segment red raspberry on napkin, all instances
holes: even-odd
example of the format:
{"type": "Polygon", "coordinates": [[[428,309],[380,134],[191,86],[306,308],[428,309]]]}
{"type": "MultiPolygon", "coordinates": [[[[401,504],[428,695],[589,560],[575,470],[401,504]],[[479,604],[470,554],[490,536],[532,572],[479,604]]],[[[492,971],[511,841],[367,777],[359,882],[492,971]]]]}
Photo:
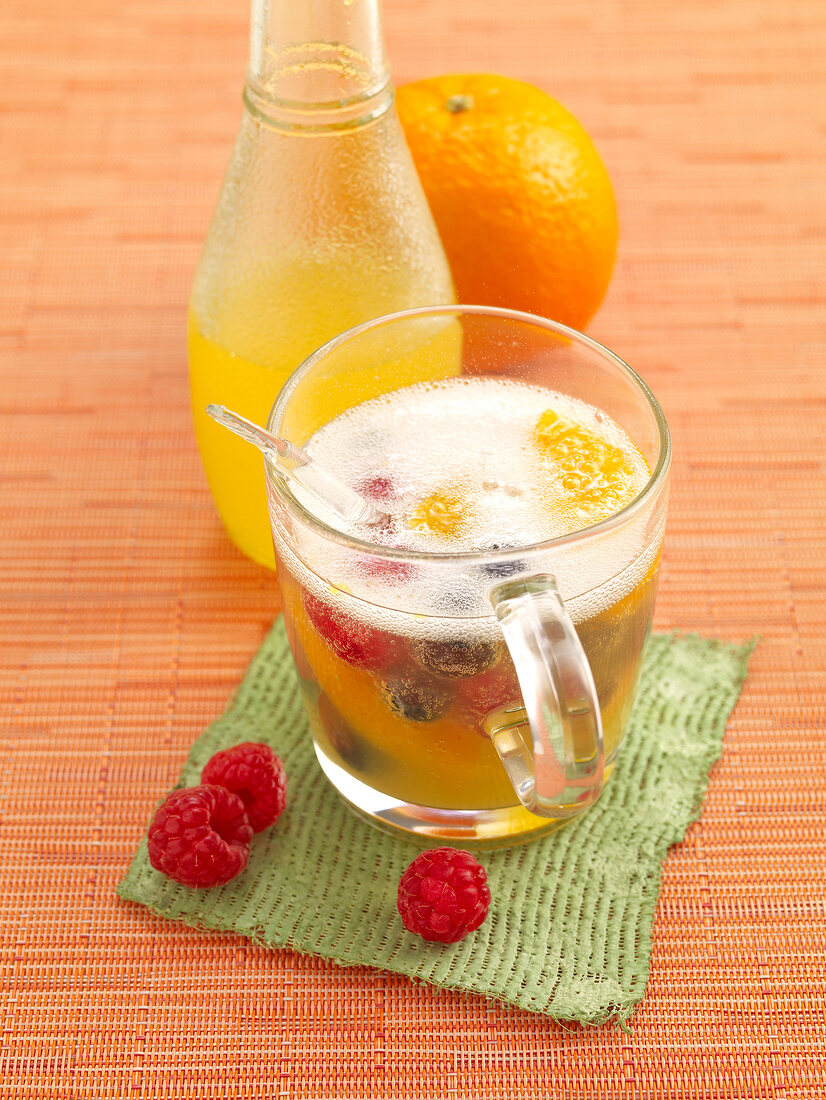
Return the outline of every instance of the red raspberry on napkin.
{"type": "Polygon", "coordinates": [[[257,833],[273,824],[286,807],[286,774],[281,760],[267,744],[245,742],[214,754],[203,770],[201,776],[202,783],[219,785],[236,794],[242,799],[253,831],[257,833]]]}
{"type": "Polygon", "coordinates": [[[220,786],[204,785],[172,791],[156,810],[148,831],[148,851],[151,865],[168,877],[184,885],[204,888],[226,883],[246,867],[249,856],[249,846],[253,831],[241,798],[220,786]]]}
{"type": "Polygon", "coordinates": [[[469,851],[445,847],[422,852],[406,869],[399,883],[397,905],[405,928],[420,935],[426,940],[447,943],[456,942],[478,928],[487,917],[491,897],[486,882],[486,872],[469,851]]]}

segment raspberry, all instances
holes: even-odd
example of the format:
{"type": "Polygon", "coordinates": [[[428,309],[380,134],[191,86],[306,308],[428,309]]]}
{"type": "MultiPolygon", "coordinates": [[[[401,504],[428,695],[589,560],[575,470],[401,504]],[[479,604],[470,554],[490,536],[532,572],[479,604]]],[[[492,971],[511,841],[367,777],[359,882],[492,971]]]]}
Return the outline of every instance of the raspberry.
{"type": "Polygon", "coordinates": [[[506,658],[493,667],[477,676],[464,679],[458,682],[456,689],[461,703],[473,714],[481,718],[498,707],[523,706],[521,693],[513,664],[506,658]]]}
{"type": "Polygon", "coordinates": [[[173,880],[187,886],[209,887],[226,883],[244,869],[249,859],[249,846],[253,831],[242,801],[238,796],[220,786],[204,785],[191,788],[177,789],[169,794],[155,812],[148,831],[148,849],[151,865],[173,880]]]}
{"type": "Polygon", "coordinates": [[[305,609],[312,624],[333,652],[344,661],[356,667],[373,670],[383,667],[390,667],[399,661],[401,647],[396,638],[384,632],[372,628],[335,609],[325,602],[306,592],[304,599],[305,609]]]}
{"type": "Polygon", "coordinates": [[[405,928],[431,942],[455,943],[477,928],[486,920],[490,902],[490,892],[486,882],[486,872],[469,851],[445,847],[423,852],[408,866],[399,883],[397,905],[405,928]]]}
{"type": "Polygon", "coordinates": [[[372,557],[357,560],[357,567],[362,575],[387,583],[402,583],[407,581],[415,574],[415,566],[408,562],[372,557]]]}
{"type": "Polygon", "coordinates": [[[259,832],[273,824],[284,810],[286,803],[286,774],[280,758],[265,744],[247,742],[219,752],[212,756],[201,773],[202,783],[220,785],[240,797],[246,810],[253,832],[259,832]]]}
{"type": "Polygon", "coordinates": [[[357,491],[362,495],[374,500],[385,500],[391,498],[395,495],[395,486],[392,479],[388,476],[383,474],[374,474],[363,480],[357,487],[357,491]]]}

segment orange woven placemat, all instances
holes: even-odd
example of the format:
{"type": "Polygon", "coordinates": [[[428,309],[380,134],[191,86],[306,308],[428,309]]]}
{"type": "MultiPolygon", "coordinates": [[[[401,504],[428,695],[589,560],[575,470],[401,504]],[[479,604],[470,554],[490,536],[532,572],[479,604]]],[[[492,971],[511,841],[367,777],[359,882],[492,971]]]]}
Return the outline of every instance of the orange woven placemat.
{"type": "Polygon", "coordinates": [[[184,313],[189,284],[238,118],[248,27],[247,4],[200,0],[182,5],[8,0],[0,12],[4,79],[0,93],[0,359],[0,521],[0,703],[3,734],[0,923],[0,1094],[12,1097],[509,1097],[819,1099],[826,1093],[826,849],[824,503],[826,452],[826,212],[822,203],[826,122],[826,8],[777,0],[697,0],[678,6],[646,0],[522,0],[504,8],[490,0],[386,0],[389,43],[398,79],[451,70],[498,70],[542,84],[569,106],[593,133],[616,183],[624,236],[611,294],[590,330],[642,371],[664,404],[675,435],[673,503],[656,624],[739,640],[762,633],[701,817],[666,863],[654,931],[649,989],[628,1036],[609,1029],[567,1030],[545,1019],[370,970],[354,970],[168,924],[116,901],[114,892],[156,798],[172,784],[194,738],[220,712],[279,607],[273,579],[230,549],[215,520],[191,438],[184,357],[184,313]]]}

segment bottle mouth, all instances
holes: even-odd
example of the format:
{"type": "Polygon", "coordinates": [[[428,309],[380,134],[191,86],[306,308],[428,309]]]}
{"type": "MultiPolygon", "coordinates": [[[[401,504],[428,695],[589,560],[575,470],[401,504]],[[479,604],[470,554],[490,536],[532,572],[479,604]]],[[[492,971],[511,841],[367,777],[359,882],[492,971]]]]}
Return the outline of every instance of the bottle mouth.
{"type": "Polygon", "coordinates": [[[259,71],[248,70],[244,92],[244,102],[248,111],[261,122],[278,129],[314,131],[350,128],[373,121],[387,111],[393,101],[393,88],[389,71],[385,65],[379,72],[361,52],[343,44],[318,41],[266,51],[266,65],[259,71]]]}

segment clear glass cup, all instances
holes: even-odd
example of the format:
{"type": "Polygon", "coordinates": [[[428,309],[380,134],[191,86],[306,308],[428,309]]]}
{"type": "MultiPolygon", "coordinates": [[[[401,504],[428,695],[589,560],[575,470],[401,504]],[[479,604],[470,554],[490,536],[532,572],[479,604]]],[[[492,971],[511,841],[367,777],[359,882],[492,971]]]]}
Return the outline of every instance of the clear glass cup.
{"type": "Polygon", "coordinates": [[[270,412],[269,430],[302,446],[333,415],[368,398],[427,379],[452,378],[459,372],[506,377],[555,390],[601,409],[622,427],[648,463],[651,478],[630,504],[593,526],[537,544],[483,552],[425,553],[393,549],[340,532],[333,519],[308,511],[272,465],[266,462],[267,489],[285,623],[300,678],[320,767],[341,796],[362,816],[381,827],[428,839],[508,845],[538,836],[578,816],[596,801],[614,766],[635,698],[643,651],[650,628],[666,518],[670,439],[663,412],[644,382],[618,357],[584,334],[531,315],[485,307],[446,306],[403,311],[355,327],[319,348],[293,375],[270,412]],[[406,584],[413,571],[425,583],[406,584]]]}

